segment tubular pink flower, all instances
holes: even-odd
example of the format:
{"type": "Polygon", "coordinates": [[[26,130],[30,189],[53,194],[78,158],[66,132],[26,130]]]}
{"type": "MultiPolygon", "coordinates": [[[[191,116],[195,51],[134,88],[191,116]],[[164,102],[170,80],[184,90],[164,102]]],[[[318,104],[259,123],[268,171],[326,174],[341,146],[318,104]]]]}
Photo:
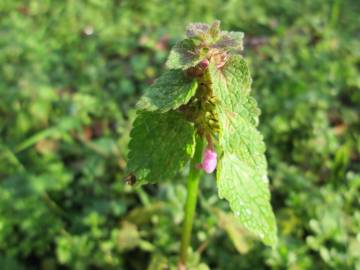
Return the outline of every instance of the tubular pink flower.
{"type": "Polygon", "coordinates": [[[215,151],[208,147],[204,152],[203,157],[203,162],[200,164],[198,164],[198,168],[201,169],[203,169],[206,173],[210,174],[211,173],[216,169],[217,163],[217,155],[215,151]]]}

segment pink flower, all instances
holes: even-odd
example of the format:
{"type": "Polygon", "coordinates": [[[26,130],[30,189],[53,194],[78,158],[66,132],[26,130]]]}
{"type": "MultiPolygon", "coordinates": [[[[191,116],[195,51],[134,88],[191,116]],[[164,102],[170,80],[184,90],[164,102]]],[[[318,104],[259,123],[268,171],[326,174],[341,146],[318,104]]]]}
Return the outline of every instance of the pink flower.
{"type": "Polygon", "coordinates": [[[199,64],[198,64],[200,68],[204,70],[208,67],[209,63],[209,60],[207,59],[202,60],[199,64]]]}
{"type": "Polygon", "coordinates": [[[203,158],[203,162],[197,165],[197,168],[202,169],[207,173],[209,174],[213,172],[216,168],[217,164],[217,156],[216,152],[209,147],[204,151],[203,158]]]}

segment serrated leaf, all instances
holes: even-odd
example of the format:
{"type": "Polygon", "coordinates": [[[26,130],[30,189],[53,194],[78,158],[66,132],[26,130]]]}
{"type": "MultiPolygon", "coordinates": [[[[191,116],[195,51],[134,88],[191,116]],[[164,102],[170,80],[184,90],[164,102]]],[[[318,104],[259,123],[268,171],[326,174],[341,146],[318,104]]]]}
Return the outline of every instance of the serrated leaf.
{"type": "Polygon", "coordinates": [[[246,228],[262,239],[265,244],[272,245],[276,244],[276,228],[275,219],[269,202],[270,198],[270,194],[268,189],[267,182],[258,178],[258,173],[254,169],[241,159],[235,153],[224,152],[224,155],[221,159],[218,168],[217,173],[219,196],[228,200],[231,208],[235,214],[246,228]]]}
{"type": "Polygon", "coordinates": [[[258,109],[256,100],[250,96],[251,84],[252,80],[250,74],[247,64],[241,56],[231,56],[224,66],[219,69],[213,64],[210,64],[209,71],[212,83],[213,94],[218,98],[219,102],[219,106],[218,106],[220,122],[224,130],[230,131],[235,117],[237,117],[237,122],[242,121],[242,126],[239,128],[243,128],[249,124],[257,126],[258,122],[258,118],[260,114],[260,110],[258,109]]]}
{"type": "Polygon", "coordinates": [[[195,93],[197,88],[197,82],[195,79],[187,77],[182,70],[169,70],[156,80],[153,85],[148,88],[138,103],[137,107],[142,110],[153,111],[165,112],[176,109],[182,105],[187,103],[195,93]]]}
{"type": "Polygon", "coordinates": [[[236,153],[238,157],[258,172],[261,177],[266,177],[267,164],[264,153],[265,151],[265,146],[262,136],[255,126],[250,123],[246,117],[243,117],[239,114],[236,113],[228,116],[220,114],[220,118],[223,123],[222,128],[220,143],[224,151],[232,153],[236,153]]]}
{"type": "Polygon", "coordinates": [[[222,49],[233,51],[238,51],[236,52],[243,50],[243,43],[244,33],[242,32],[222,31],[221,31],[219,40],[211,47],[215,48],[222,49]]]}
{"type": "Polygon", "coordinates": [[[197,23],[193,23],[188,25],[186,33],[187,33],[188,38],[189,38],[197,42],[208,49],[217,41],[218,41],[220,33],[220,21],[215,21],[215,22],[210,25],[211,24],[197,23]]]}
{"type": "Polygon", "coordinates": [[[186,33],[187,37],[192,38],[201,36],[207,34],[210,28],[210,25],[205,23],[190,23],[187,27],[186,29],[186,33]]]}
{"type": "Polygon", "coordinates": [[[213,94],[218,98],[218,111],[220,130],[220,134],[219,143],[223,151],[223,155],[219,163],[217,174],[219,192],[219,196],[228,200],[233,211],[238,214],[240,220],[246,228],[258,236],[262,238],[264,243],[271,245],[276,244],[276,227],[275,220],[270,203],[270,194],[268,188],[267,165],[264,153],[265,149],[262,136],[256,129],[260,112],[254,99],[249,96],[251,83],[251,77],[246,63],[241,56],[231,56],[225,65],[219,69],[214,64],[210,64],[209,68],[209,72],[212,83],[213,94]]]}
{"type": "Polygon", "coordinates": [[[166,63],[166,67],[169,69],[183,69],[183,70],[196,65],[206,56],[200,51],[202,50],[198,50],[193,40],[189,39],[185,39],[177,43],[171,50],[166,63]]]}
{"type": "Polygon", "coordinates": [[[219,163],[217,174],[219,192],[219,196],[228,200],[233,212],[238,215],[240,220],[248,230],[261,238],[266,244],[273,245],[276,243],[276,226],[270,203],[270,195],[268,187],[267,165],[264,153],[265,151],[265,145],[262,137],[253,124],[249,122],[246,117],[242,117],[237,113],[228,117],[219,113],[220,119],[227,125],[222,127],[222,135],[220,139],[220,144],[223,148],[224,154],[219,163]]]}
{"type": "Polygon", "coordinates": [[[221,129],[229,132],[234,129],[233,125],[241,125],[234,130],[244,129],[247,127],[257,133],[256,129],[251,126],[258,126],[258,118],[260,114],[260,110],[258,109],[256,100],[250,96],[251,84],[252,80],[250,74],[247,64],[241,56],[231,56],[224,66],[219,69],[213,64],[210,64],[209,69],[212,85],[213,94],[218,98],[219,102],[218,108],[219,112],[220,123],[223,128],[221,129]]]}
{"type": "Polygon", "coordinates": [[[137,183],[153,183],[163,181],[173,177],[189,160],[193,156],[195,141],[195,131],[193,125],[187,121],[177,112],[172,111],[167,113],[149,112],[140,112],[135,121],[130,135],[131,139],[129,144],[128,165],[127,171],[132,174],[137,178],[137,183]]]}
{"type": "Polygon", "coordinates": [[[249,70],[247,64],[243,58],[239,55],[235,55],[230,57],[227,61],[224,66],[219,69],[213,64],[209,64],[209,71],[211,79],[213,86],[214,95],[218,97],[223,107],[228,109],[226,110],[237,112],[239,104],[245,103],[250,92],[251,82],[252,82],[249,70]]]}

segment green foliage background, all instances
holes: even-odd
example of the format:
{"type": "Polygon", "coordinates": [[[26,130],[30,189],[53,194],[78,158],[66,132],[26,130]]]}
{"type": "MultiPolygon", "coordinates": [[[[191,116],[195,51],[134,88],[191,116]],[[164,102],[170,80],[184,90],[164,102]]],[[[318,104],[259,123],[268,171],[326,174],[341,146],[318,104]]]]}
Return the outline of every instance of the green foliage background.
{"type": "Polygon", "coordinates": [[[253,77],[253,91],[262,111],[260,128],[266,139],[273,204],[279,227],[279,247],[272,250],[253,240],[234,220],[225,202],[218,199],[213,176],[204,177],[193,239],[194,252],[190,261],[194,269],[255,269],[360,269],[360,35],[360,3],[354,0],[307,0],[303,1],[227,0],[166,1],[162,0],[108,0],[66,1],[34,0],[24,1],[2,0],[0,4],[0,269],[155,269],[162,269],[164,264],[176,265],[185,194],[185,172],[178,174],[173,181],[135,189],[125,185],[123,180],[129,134],[134,115],[134,105],[143,90],[162,72],[170,47],[182,37],[186,24],[190,22],[221,20],[223,29],[246,32],[245,55],[250,64],[253,77]]]}

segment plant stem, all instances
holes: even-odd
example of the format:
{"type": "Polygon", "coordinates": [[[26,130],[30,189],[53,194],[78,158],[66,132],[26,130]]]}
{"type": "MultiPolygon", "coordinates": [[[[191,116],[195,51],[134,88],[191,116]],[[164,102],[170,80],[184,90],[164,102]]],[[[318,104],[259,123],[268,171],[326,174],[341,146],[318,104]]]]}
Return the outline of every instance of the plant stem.
{"type": "Polygon", "coordinates": [[[202,171],[196,168],[197,164],[201,163],[204,144],[203,139],[199,136],[197,136],[196,141],[196,147],[193,159],[191,159],[189,176],[187,186],[187,197],[185,205],[185,216],[183,224],[181,241],[180,254],[180,268],[185,269],[187,253],[188,247],[190,243],[193,220],[195,212],[198,193],[198,189],[202,171]]]}

